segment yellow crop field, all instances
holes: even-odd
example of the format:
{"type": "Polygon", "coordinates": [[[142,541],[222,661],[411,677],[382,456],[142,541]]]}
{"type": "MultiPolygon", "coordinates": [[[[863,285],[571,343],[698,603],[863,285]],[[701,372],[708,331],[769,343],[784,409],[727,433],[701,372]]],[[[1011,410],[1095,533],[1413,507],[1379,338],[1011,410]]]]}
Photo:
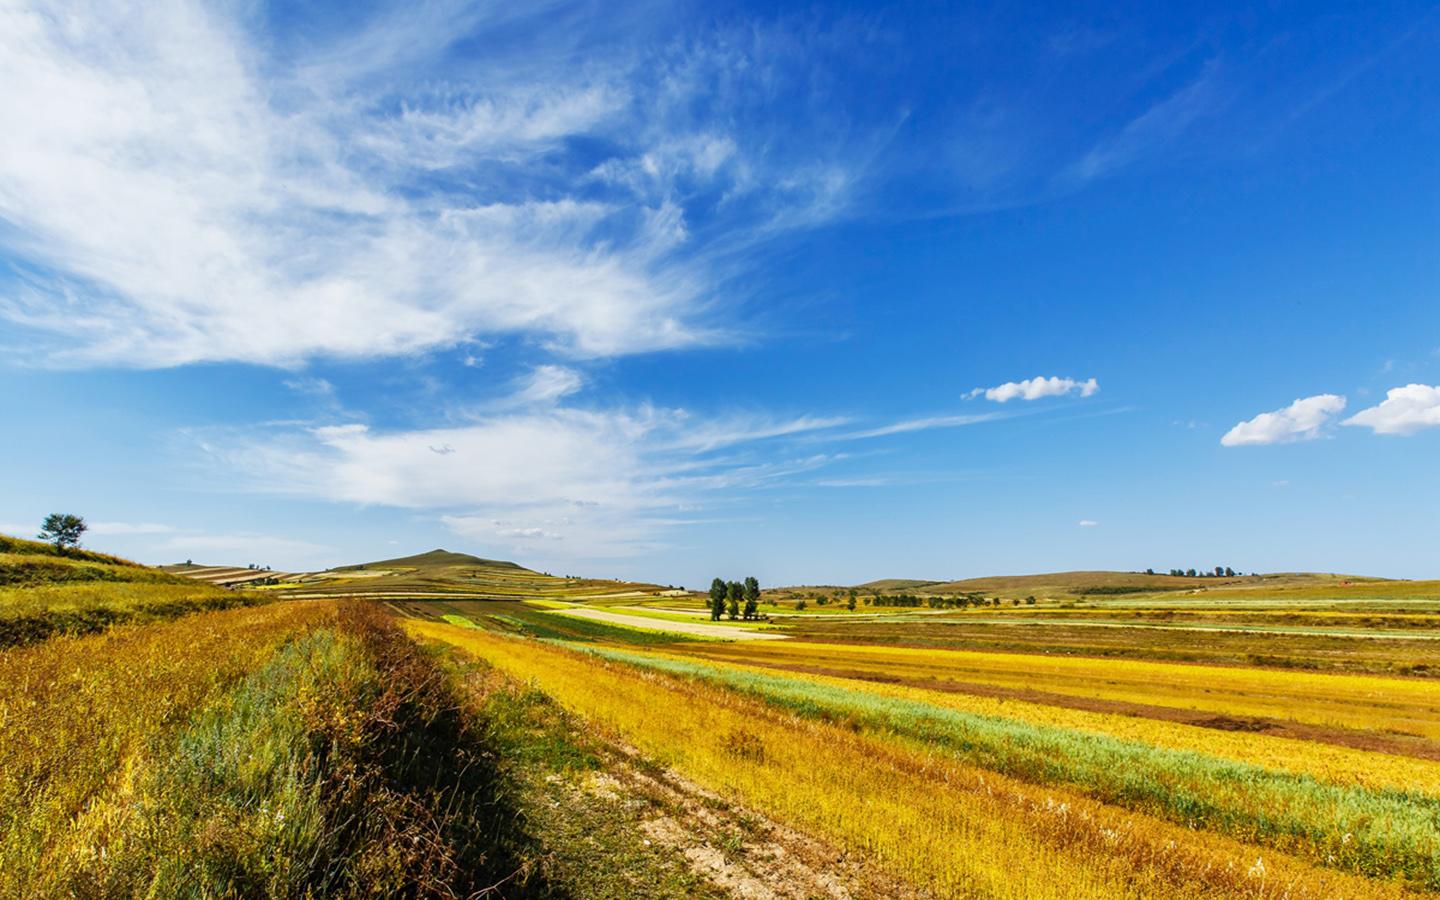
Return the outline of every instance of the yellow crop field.
{"type": "Polygon", "coordinates": [[[1115,659],[1096,659],[874,646],[838,645],[788,641],[761,648],[738,644],[710,645],[692,650],[695,654],[730,661],[824,669],[830,673],[983,684],[1136,703],[1211,711],[1217,714],[1273,717],[1320,725],[1399,733],[1440,740],[1440,683],[1429,680],[1326,674],[1115,659]]]}
{"type": "Polygon", "coordinates": [[[450,643],[543,690],[571,710],[685,775],[795,825],[872,854],[914,883],[945,896],[1039,897],[1398,896],[1405,890],[1398,883],[1363,879],[1307,862],[1283,852],[1184,827],[1093,800],[1081,792],[1033,783],[964,763],[925,741],[902,740],[797,713],[707,682],[648,671],[529,641],[431,622],[409,622],[406,627],[418,637],[450,643]]]}
{"type": "MultiPolygon", "coordinates": [[[[1227,731],[1129,715],[1092,712],[1012,699],[1003,699],[807,673],[793,673],[788,676],[806,682],[831,686],[858,694],[913,700],[983,716],[1000,717],[1086,733],[1104,735],[1170,749],[1200,753],[1269,768],[1301,773],[1335,784],[1424,792],[1440,797],[1440,762],[1253,732],[1227,731]]],[[[645,650],[642,655],[679,660],[701,655],[682,649],[669,651],[645,650]]],[[[761,666],[732,663],[714,663],[726,669],[741,672],[766,673],[772,671],[761,666]]]]}

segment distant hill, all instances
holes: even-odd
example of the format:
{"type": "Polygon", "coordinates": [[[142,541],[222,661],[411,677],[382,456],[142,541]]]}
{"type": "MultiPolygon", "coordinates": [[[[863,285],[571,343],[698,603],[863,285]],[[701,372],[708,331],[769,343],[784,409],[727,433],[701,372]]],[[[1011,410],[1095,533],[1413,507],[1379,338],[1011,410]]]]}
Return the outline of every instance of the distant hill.
{"type": "Polygon", "coordinates": [[[946,581],[907,579],[881,579],[854,586],[862,592],[901,593],[945,595],[965,593],[995,594],[1009,596],[1072,596],[1140,594],[1183,590],[1318,587],[1348,583],[1376,582],[1386,580],[1360,576],[1319,573],[1280,573],[1226,577],[1180,576],[1111,571],[1071,571],[1039,574],[990,576],[946,581]]]}
{"type": "Polygon", "coordinates": [[[299,598],[360,597],[398,603],[439,600],[507,600],[530,599],[581,602],[632,602],[670,593],[670,589],[647,583],[556,576],[532,570],[514,562],[490,559],[438,548],[424,553],[342,567],[297,577],[292,582],[258,589],[278,591],[282,596],[299,598]]]}
{"type": "Polygon", "coordinates": [[[452,566],[475,566],[479,567],[524,569],[515,562],[487,559],[467,554],[438,549],[427,552],[405,557],[383,560],[345,567],[339,571],[352,569],[393,567],[398,568],[426,568],[452,566]]]}

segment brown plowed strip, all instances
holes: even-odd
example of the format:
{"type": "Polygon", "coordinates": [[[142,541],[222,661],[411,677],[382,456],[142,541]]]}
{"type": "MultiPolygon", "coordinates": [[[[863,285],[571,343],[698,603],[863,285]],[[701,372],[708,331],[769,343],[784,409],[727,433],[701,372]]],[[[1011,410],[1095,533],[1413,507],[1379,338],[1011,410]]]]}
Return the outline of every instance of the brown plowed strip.
{"type": "Polygon", "coordinates": [[[1085,697],[1027,689],[1016,689],[987,684],[935,679],[909,678],[825,667],[775,663],[746,658],[745,663],[767,668],[862,681],[901,685],[934,691],[1013,700],[1093,712],[1148,718],[1228,731],[1245,731],[1430,760],[1440,761],[1440,743],[1416,736],[1367,732],[1321,726],[1280,719],[1222,716],[1210,711],[1187,710],[1163,706],[1085,697]]]}

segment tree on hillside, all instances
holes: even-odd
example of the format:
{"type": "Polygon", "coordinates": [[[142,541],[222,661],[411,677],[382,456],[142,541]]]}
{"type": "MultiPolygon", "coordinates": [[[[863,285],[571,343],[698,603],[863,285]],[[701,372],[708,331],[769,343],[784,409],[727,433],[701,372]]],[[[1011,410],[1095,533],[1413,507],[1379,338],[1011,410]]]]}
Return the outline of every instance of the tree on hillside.
{"type": "Polygon", "coordinates": [[[735,620],[739,617],[740,609],[740,603],[743,597],[744,592],[743,585],[739,582],[732,582],[727,585],[728,613],[731,620],[735,620]]]}
{"type": "Polygon", "coordinates": [[[51,543],[58,552],[65,552],[78,546],[81,536],[89,528],[82,517],[71,514],[52,513],[44,519],[38,539],[51,543]]]}
{"type": "Polygon", "coordinates": [[[753,576],[749,576],[744,579],[743,589],[745,602],[744,613],[744,618],[749,619],[757,615],[761,594],[758,580],[753,576]]]}
{"type": "Polygon", "coordinates": [[[1155,573],[1153,569],[1154,568],[1148,568],[1144,571],[1146,575],[1154,575],[1155,573]]]}
{"type": "Polygon", "coordinates": [[[854,611],[856,608],[857,600],[856,593],[852,590],[849,594],[846,605],[847,610],[854,611]]]}
{"type": "Polygon", "coordinates": [[[723,616],[727,591],[727,585],[723,580],[717,577],[712,582],[709,593],[710,603],[710,609],[712,621],[717,621],[723,616]]]}
{"type": "Polygon", "coordinates": [[[1194,568],[1189,568],[1186,572],[1187,577],[1196,577],[1197,573],[1194,568]]]}
{"type": "Polygon", "coordinates": [[[1227,566],[1224,570],[1225,577],[1235,577],[1235,572],[1232,568],[1227,566]]]}

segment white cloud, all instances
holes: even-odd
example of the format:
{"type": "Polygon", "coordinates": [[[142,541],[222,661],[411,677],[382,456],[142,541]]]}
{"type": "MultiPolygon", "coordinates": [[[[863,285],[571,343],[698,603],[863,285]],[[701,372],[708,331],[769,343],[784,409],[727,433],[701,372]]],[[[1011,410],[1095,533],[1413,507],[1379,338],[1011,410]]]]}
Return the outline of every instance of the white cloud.
{"type": "Polygon", "coordinates": [[[335,42],[274,48],[273,35],[254,35],[245,5],[204,5],[196,0],[122,6],[81,0],[59,15],[47,3],[18,1],[0,11],[0,120],[7,124],[0,155],[0,242],[18,266],[20,280],[0,298],[0,316],[46,340],[31,343],[33,361],[60,365],[121,364],[152,368],[219,359],[292,366],[314,357],[367,358],[456,346],[483,335],[525,334],[566,355],[593,358],[711,341],[708,251],[729,252],[779,228],[802,227],[841,213],[849,182],[842,143],[817,157],[811,144],[727,133],[721,126],[783,130],[783,123],[725,113],[746,103],[763,110],[767,92],[808,72],[776,69],[790,47],[767,45],[762,27],[638,56],[632,48],[579,48],[587,24],[556,25],[541,7],[527,12],[436,4],[419,11],[400,6],[335,42]],[[503,26],[511,38],[506,54],[481,56],[439,78],[433,68],[451,43],[503,26]],[[692,246],[694,209],[725,218],[725,247],[692,246]],[[575,138],[598,138],[583,155],[566,149],[575,138]],[[592,151],[602,145],[611,156],[598,169],[592,151]]]}
{"type": "Polygon", "coordinates": [[[88,523],[90,532],[97,535],[142,535],[167,534],[176,531],[173,527],[167,525],[155,523],[101,522],[88,523]]]}
{"type": "Polygon", "coordinates": [[[1082,397],[1088,397],[1098,392],[1099,388],[1097,379],[1093,378],[1083,381],[1053,376],[1049,377],[1038,376],[1017,382],[1010,382],[989,388],[977,388],[969,392],[964,396],[971,398],[982,395],[992,401],[1003,403],[1013,399],[1034,400],[1047,397],[1077,394],[1082,397]]]}
{"type": "Polygon", "coordinates": [[[1086,519],[1082,519],[1077,523],[1079,527],[1086,528],[1091,528],[1098,527],[1099,523],[1098,521],[1086,519]]]}
{"type": "Polygon", "coordinates": [[[1413,383],[1405,386],[1393,388],[1387,391],[1386,399],[1377,405],[1363,410],[1343,421],[1341,425],[1370,427],[1376,434],[1411,435],[1422,429],[1440,426],[1440,387],[1413,383]]]}
{"type": "Polygon", "coordinates": [[[286,379],[282,382],[284,386],[297,393],[329,399],[334,397],[335,389],[332,383],[323,378],[315,377],[298,377],[296,378],[286,379]]]}
{"type": "Polygon", "coordinates": [[[1315,439],[1321,435],[1321,429],[1346,406],[1345,397],[1331,394],[1323,394],[1295,400],[1290,406],[1271,412],[1262,413],[1249,420],[1237,424],[1221,438],[1221,445],[1228,447],[1250,445],[1262,445],[1315,439]]]}
{"type": "Polygon", "coordinates": [[[514,401],[520,405],[551,404],[580,390],[584,383],[584,379],[580,373],[572,369],[556,365],[542,365],[533,369],[519,386],[519,390],[515,394],[514,401]]]}
{"type": "Polygon", "coordinates": [[[242,475],[245,486],[336,501],[434,511],[448,527],[466,536],[526,551],[539,539],[547,543],[546,553],[567,558],[591,558],[629,555],[650,547],[680,521],[678,514],[724,492],[756,488],[825,465],[834,458],[823,454],[791,459],[757,455],[758,443],[832,427],[843,419],[736,416],[700,420],[685,411],[644,406],[614,410],[583,410],[556,405],[563,394],[541,391],[535,404],[504,404],[489,415],[464,424],[405,431],[381,431],[359,423],[228,434],[201,444],[216,464],[242,475]]]}

